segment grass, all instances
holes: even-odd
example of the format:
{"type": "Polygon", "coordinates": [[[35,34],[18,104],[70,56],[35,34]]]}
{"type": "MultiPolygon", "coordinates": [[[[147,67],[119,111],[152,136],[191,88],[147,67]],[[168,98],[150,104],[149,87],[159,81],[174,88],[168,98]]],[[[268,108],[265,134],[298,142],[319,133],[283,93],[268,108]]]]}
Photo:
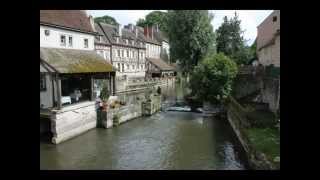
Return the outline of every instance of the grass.
{"type": "Polygon", "coordinates": [[[251,128],[246,130],[250,143],[256,150],[261,152],[265,154],[270,161],[273,162],[274,158],[278,156],[280,156],[280,134],[278,130],[274,128],[251,128]]]}

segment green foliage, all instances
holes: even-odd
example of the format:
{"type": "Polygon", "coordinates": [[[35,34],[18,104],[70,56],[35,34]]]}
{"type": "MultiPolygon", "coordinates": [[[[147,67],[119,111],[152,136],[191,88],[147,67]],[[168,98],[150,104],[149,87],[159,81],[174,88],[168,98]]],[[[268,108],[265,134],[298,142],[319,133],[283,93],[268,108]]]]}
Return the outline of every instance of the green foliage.
{"type": "Polygon", "coordinates": [[[274,128],[251,128],[246,131],[248,136],[250,145],[252,145],[257,151],[265,153],[268,159],[272,162],[273,162],[274,158],[278,156],[280,156],[280,134],[278,130],[274,128]]]}
{"type": "Polygon", "coordinates": [[[237,64],[248,64],[249,62],[252,58],[251,52],[249,47],[245,45],[245,41],[243,37],[243,32],[245,31],[242,31],[240,26],[241,22],[242,21],[238,19],[238,16],[235,12],[235,16],[233,18],[229,19],[225,16],[222,25],[218,28],[216,32],[217,34],[217,53],[222,52],[226,55],[235,60],[237,64]]]}
{"type": "Polygon", "coordinates": [[[164,32],[167,32],[167,12],[157,11],[153,11],[146,15],[145,19],[141,19],[141,18],[137,21],[136,25],[139,26],[143,27],[148,26],[159,25],[159,29],[164,32]]]}
{"type": "Polygon", "coordinates": [[[217,53],[219,54],[211,55],[207,56],[199,65],[195,67],[190,80],[190,87],[194,95],[195,95],[200,99],[209,101],[215,103],[219,103],[226,99],[231,93],[233,80],[236,76],[238,71],[237,66],[233,61],[222,53],[217,53]]]}
{"type": "Polygon", "coordinates": [[[170,59],[174,62],[179,61],[183,73],[190,73],[197,64],[202,59],[210,52],[214,52],[215,34],[213,31],[213,28],[211,24],[213,17],[207,10],[169,10],[167,22],[168,22],[168,36],[170,40],[170,59]]]}
{"type": "Polygon", "coordinates": [[[106,15],[105,16],[99,17],[94,18],[94,20],[96,23],[100,22],[113,25],[117,25],[119,24],[113,17],[106,15]]]}

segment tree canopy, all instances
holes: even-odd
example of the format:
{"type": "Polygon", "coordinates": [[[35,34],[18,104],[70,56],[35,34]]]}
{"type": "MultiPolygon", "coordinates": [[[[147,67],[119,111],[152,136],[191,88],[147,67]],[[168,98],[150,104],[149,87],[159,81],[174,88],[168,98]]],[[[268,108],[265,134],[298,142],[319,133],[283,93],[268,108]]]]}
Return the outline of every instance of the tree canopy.
{"type": "Polygon", "coordinates": [[[217,53],[221,52],[228,56],[234,60],[235,60],[237,64],[247,64],[250,59],[251,54],[250,47],[247,46],[243,37],[243,29],[242,31],[240,26],[241,22],[242,21],[238,19],[238,16],[235,12],[235,16],[233,18],[229,19],[225,16],[221,25],[217,30],[216,32],[217,36],[216,43],[217,41],[217,53]]]}
{"type": "Polygon", "coordinates": [[[106,15],[105,16],[99,17],[94,18],[94,20],[96,23],[101,22],[108,24],[114,25],[118,25],[119,23],[115,20],[116,19],[110,16],[106,15]]]}
{"type": "Polygon", "coordinates": [[[167,12],[157,11],[153,11],[146,15],[145,19],[141,19],[141,18],[137,21],[136,25],[139,26],[143,27],[148,26],[159,25],[159,29],[162,31],[167,32],[167,12]]]}
{"type": "Polygon", "coordinates": [[[236,76],[238,71],[236,63],[228,57],[221,53],[213,54],[209,55],[197,66],[195,68],[192,74],[190,82],[190,87],[194,95],[201,100],[209,101],[215,103],[220,103],[228,97],[231,93],[233,80],[236,76]]]}
{"type": "Polygon", "coordinates": [[[192,72],[193,67],[197,65],[199,61],[209,53],[214,52],[215,33],[213,32],[213,28],[211,24],[213,17],[207,10],[169,10],[168,13],[167,25],[168,31],[168,36],[170,40],[170,59],[174,62],[178,60],[183,72],[188,73],[192,72]]]}

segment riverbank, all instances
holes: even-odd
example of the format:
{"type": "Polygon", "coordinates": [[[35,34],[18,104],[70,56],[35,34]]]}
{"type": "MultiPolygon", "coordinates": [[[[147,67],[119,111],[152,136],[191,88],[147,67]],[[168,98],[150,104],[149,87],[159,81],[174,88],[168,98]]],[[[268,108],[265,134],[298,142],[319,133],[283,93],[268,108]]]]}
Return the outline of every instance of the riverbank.
{"type": "Polygon", "coordinates": [[[275,126],[276,118],[271,112],[265,111],[262,114],[261,110],[251,109],[245,106],[243,106],[232,97],[231,96],[227,104],[228,108],[227,113],[228,120],[235,132],[238,138],[246,152],[250,167],[253,169],[280,169],[280,131],[275,126]]]}

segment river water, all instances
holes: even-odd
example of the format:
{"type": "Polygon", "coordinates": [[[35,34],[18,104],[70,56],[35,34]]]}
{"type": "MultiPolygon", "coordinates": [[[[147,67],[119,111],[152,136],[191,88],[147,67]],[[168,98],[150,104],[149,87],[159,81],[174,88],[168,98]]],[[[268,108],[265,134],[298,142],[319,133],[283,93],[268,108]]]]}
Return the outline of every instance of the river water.
{"type": "MultiPolygon", "coordinates": [[[[223,119],[203,118],[200,113],[167,111],[163,111],[149,117],[143,117],[132,120],[112,129],[97,128],[72,139],[57,145],[50,144],[47,140],[40,139],[40,169],[96,169],[101,170],[117,169],[150,170],[159,170],[163,169],[168,170],[221,170],[230,169],[234,170],[246,168],[243,153],[238,142],[227,121],[223,119]]],[[[163,101],[163,107],[170,107],[178,101],[182,101],[185,90],[181,84],[177,84],[174,86],[162,87],[163,101]]]]}

